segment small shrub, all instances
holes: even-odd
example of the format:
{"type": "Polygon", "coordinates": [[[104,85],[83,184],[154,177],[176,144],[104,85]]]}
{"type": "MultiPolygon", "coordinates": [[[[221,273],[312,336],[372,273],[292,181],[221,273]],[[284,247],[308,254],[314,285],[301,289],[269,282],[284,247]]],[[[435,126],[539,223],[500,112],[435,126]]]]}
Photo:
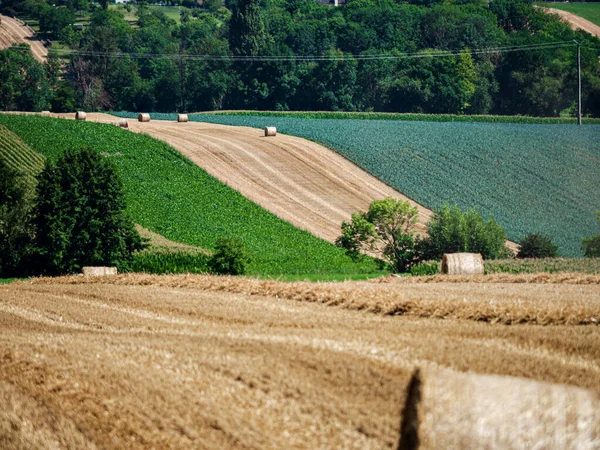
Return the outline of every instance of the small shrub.
{"type": "Polygon", "coordinates": [[[558,256],[558,245],[555,245],[550,238],[538,233],[528,234],[528,235],[519,242],[520,249],[517,255],[518,258],[552,258],[558,256]]]}
{"type": "Polygon", "coordinates": [[[215,247],[215,252],[209,262],[210,269],[215,273],[219,274],[242,275],[246,272],[246,267],[250,260],[249,256],[242,242],[238,238],[219,237],[215,247]]]}
{"type": "MultiPolygon", "coordinates": [[[[589,238],[583,239],[581,247],[586,257],[600,257],[600,234],[594,235],[589,238]]],[[[599,224],[600,222],[600,211],[597,211],[597,216],[599,224]]]]}
{"type": "Polygon", "coordinates": [[[439,266],[438,262],[424,262],[412,267],[410,271],[411,275],[416,276],[421,276],[434,275],[439,273],[439,266]]]}

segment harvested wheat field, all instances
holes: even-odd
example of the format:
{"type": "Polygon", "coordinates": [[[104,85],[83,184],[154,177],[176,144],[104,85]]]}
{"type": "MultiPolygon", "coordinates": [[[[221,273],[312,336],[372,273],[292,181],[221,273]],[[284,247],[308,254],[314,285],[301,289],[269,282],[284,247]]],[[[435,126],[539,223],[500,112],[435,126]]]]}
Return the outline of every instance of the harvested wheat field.
{"type": "Polygon", "coordinates": [[[0,50],[10,47],[15,44],[26,43],[30,45],[34,57],[41,62],[45,62],[48,52],[40,40],[36,36],[34,31],[28,26],[18,19],[12,18],[4,15],[0,15],[0,50]]]}
{"type": "MultiPolygon", "coordinates": [[[[154,120],[144,123],[129,119],[129,130],[136,132],[142,132],[168,143],[196,164],[218,179],[277,216],[318,237],[333,242],[341,233],[340,228],[342,221],[349,220],[352,212],[367,210],[372,200],[391,197],[408,200],[419,208],[419,231],[423,232],[432,212],[380,181],[335,152],[319,144],[300,138],[279,134],[274,137],[264,137],[264,130],[251,128],[192,122],[182,123],[154,120]]],[[[117,123],[119,119],[107,114],[91,113],[86,120],[107,123],[117,123]]],[[[52,116],[73,119],[75,114],[55,114],[52,116]]]]}
{"type": "Polygon", "coordinates": [[[379,449],[398,447],[402,407],[413,368],[514,376],[588,389],[585,394],[595,400],[600,392],[600,327],[593,322],[600,316],[600,277],[577,280],[553,279],[543,283],[480,282],[462,283],[297,283],[210,276],[164,276],[124,275],[99,279],[80,277],[35,280],[0,286],[0,448],[342,448],[379,449]],[[514,311],[514,320],[505,320],[506,311],[514,311]]]}

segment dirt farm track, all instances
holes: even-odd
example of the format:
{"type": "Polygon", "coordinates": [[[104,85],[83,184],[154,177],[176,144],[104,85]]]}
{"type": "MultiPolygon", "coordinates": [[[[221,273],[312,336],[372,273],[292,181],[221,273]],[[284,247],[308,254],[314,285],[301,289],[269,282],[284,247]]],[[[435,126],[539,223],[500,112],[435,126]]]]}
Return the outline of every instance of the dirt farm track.
{"type": "Polygon", "coordinates": [[[397,447],[401,409],[412,368],[442,367],[458,371],[517,376],[581,387],[600,394],[600,277],[570,277],[520,278],[490,278],[486,281],[421,282],[287,283],[227,277],[126,275],[99,281],[78,277],[20,282],[0,288],[0,449],[93,448],[138,449],[189,448],[332,448],[380,449],[397,447]],[[506,316],[512,315],[512,325],[506,325],[506,316]]]}

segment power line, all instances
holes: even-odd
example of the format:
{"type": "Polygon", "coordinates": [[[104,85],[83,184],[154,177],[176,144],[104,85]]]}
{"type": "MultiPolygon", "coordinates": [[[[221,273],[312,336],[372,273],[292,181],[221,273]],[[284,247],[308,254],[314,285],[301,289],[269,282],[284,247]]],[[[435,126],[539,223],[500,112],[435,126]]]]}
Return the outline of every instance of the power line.
{"type": "Polygon", "coordinates": [[[248,56],[222,55],[182,54],[125,52],[110,52],[82,51],[67,49],[51,50],[56,56],[67,55],[73,55],[117,58],[149,59],[162,58],[181,60],[226,61],[259,62],[274,62],[297,61],[309,62],[314,61],[345,61],[349,60],[362,61],[392,60],[455,56],[466,55],[473,55],[542,50],[566,47],[575,45],[573,41],[563,41],[550,43],[502,47],[494,47],[470,50],[452,51],[425,51],[392,55],[388,54],[382,55],[288,55],[270,55],[248,56]]]}
{"type": "MultiPolygon", "coordinates": [[[[357,55],[344,54],[340,55],[267,55],[251,56],[217,55],[174,53],[108,52],[90,51],[81,51],[73,49],[50,49],[50,53],[56,56],[81,56],[140,59],[156,59],[161,58],[179,60],[224,61],[259,62],[279,62],[294,61],[303,62],[336,61],[376,61],[410,59],[448,57],[454,56],[491,54],[543,50],[562,48],[577,45],[572,41],[561,41],[548,43],[511,46],[482,48],[478,49],[454,51],[434,50],[397,54],[390,54],[368,55],[363,54],[357,55]]],[[[15,46],[12,50],[25,50],[15,46]]],[[[583,48],[596,49],[592,46],[587,46],[583,48]]]]}

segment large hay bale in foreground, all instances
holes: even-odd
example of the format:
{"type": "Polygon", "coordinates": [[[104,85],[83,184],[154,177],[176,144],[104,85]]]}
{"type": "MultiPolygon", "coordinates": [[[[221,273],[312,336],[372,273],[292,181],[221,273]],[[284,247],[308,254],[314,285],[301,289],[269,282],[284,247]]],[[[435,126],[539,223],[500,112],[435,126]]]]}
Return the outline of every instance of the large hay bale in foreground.
{"type": "Polygon", "coordinates": [[[445,254],[442,259],[441,270],[442,274],[457,275],[475,275],[484,274],[484,266],[481,254],[475,253],[454,253],[452,254],[445,254]]]}
{"type": "Polygon", "coordinates": [[[94,266],[86,266],[82,268],[83,275],[88,276],[104,276],[117,275],[118,272],[116,267],[94,266]]]}
{"type": "Polygon", "coordinates": [[[115,124],[122,128],[128,128],[128,119],[124,118],[120,118],[118,122],[115,124]]]}
{"type": "Polygon", "coordinates": [[[76,120],[81,120],[85,121],[87,117],[86,112],[81,111],[77,111],[76,114],[76,120]]]}
{"type": "Polygon", "coordinates": [[[150,115],[147,113],[140,113],[138,116],[138,121],[141,122],[149,122],[150,120],[150,115]]]}
{"type": "Polygon", "coordinates": [[[188,122],[188,115],[186,114],[178,114],[178,119],[176,120],[180,123],[184,123],[188,122]]]}
{"type": "Polygon", "coordinates": [[[600,393],[562,385],[544,383],[520,378],[459,373],[448,370],[415,371],[409,384],[402,416],[399,450],[476,449],[498,450],[513,449],[600,449],[600,393]]]}
{"type": "Polygon", "coordinates": [[[276,127],[265,127],[265,136],[276,136],[277,132],[276,127]]]}

